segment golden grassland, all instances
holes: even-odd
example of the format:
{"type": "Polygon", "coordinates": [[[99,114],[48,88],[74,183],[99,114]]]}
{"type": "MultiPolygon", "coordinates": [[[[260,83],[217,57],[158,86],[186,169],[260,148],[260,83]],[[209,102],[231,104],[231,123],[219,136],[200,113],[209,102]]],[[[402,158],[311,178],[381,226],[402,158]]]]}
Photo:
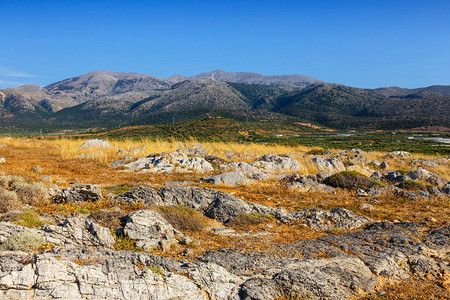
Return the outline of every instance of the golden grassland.
{"type": "MultiPolygon", "coordinates": [[[[80,149],[83,140],[73,139],[55,139],[49,140],[21,138],[1,138],[0,143],[7,146],[0,148],[0,156],[5,158],[6,162],[0,165],[0,171],[7,175],[20,176],[36,181],[42,181],[49,187],[56,183],[60,187],[65,187],[71,183],[98,184],[104,187],[117,185],[134,186],[145,184],[158,188],[168,181],[188,180],[206,187],[213,186],[200,182],[199,175],[187,173],[179,174],[160,173],[156,174],[148,173],[122,172],[109,166],[110,162],[123,158],[126,154],[118,154],[118,150],[132,151],[134,157],[140,157],[155,153],[169,153],[178,149],[185,144],[175,141],[153,141],[148,139],[138,140],[109,141],[113,147],[80,149]],[[43,170],[39,172],[31,171],[34,166],[40,166],[43,170]],[[88,158],[75,158],[82,154],[93,155],[88,158]]],[[[214,186],[215,188],[231,193],[248,201],[295,210],[306,208],[330,209],[343,207],[368,216],[377,220],[426,222],[431,216],[440,223],[450,221],[450,202],[437,198],[418,201],[412,201],[385,196],[379,204],[373,204],[376,209],[372,211],[361,211],[359,205],[365,201],[355,196],[354,192],[338,189],[335,194],[315,192],[302,193],[287,189],[273,181],[234,187],[224,186],[214,186]]],[[[311,162],[311,156],[304,156],[311,148],[301,146],[293,147],[278,145],[227,143],[201,143],[208,153],[232,161],[244,161],[253,162],[266,153],[287,154],[301,162],[305,167],[304,174],[314,174],[318,172],[311,162]],[[231,152],[235,155],[231,158],[227,155],[231,152]]],[[[375,152],[363,154],[371,160],[387,161],[390,169],[408,171],[417,167],[409,166],[409,161],[416,158],[431,159],[435,157],[414,154],[410,160],[383,159],[386,153],[375,152]]],[[[426,168],[445,179],[450,180],[449,166],[440,164],[436,167],[426,168]]],[[[108,201],[92,204],[96,210],[101,206],[108,206],[108,201]]]]}
{"type": "MultiPolygon", "coordinates": [[[[128,154],[118,154],[119,149],[133,152],[133,157],[142,157],[153,153],[172,152],[185,145],[181,142],[144,139],[139,141],[134,140],[110,141],[112,148],[79,148],[84,140],[76,139],[41,139],[19,138],[0,138],[0,153],[0,157],[4,157],[6,161],[0,165],[0,170],[3,174],[23,177],[31,181],[39,181],[51,188],[56,183],[60,189],[72,183],[97,184],[102,186],[105,193],[112,192],[118,193],[134,186],[147,184],[156,188],[163,186],[165,182],[172,181],[188,180],[199,186],[215,188],[232,194],[247,201],[281,207],[291,211],[306,208],[333,209],[339,207],[348,209],[376,220],[425,222],[430,226],[442,225],[450,223],[450,200],[439,198],[415,201],[389,196],[378,198],[379,203],[372,203],[374,210],[362,210],[359,206],[367,200],[356,196],[355,192],[339,189],[334,193],[311,192],[305,193],[287,189],[276,181],[258,183],[235,187],[210,185],[200,182],[198,174],[161,174],[126,172],[109,167],[110,162],[121,159],[128,154]],[[39,166],[43,169],[38,172],[33,171],[34,166],[39,166]],[[82,154],[91,155],[87,158],[76,158],[82,154]]],[[[205,229],[187,233],[197,241],[189,245],[178,245],[165,252],[154,249],[153,253],[174,258],[194,259],[205,251],[226,248],[250,252],[261,251],[279,253],[280,249],[277,245],[297,241],[301,239],[312,239],[327,234],[341,234],[345,232],[326,232],[316,231],[299,223],[286,225],[272,220],[258,224],[251,224],[243,227],[235,226],[234,230],[245,235],[225,236],[214,234],[205,229]],[[182,254],[186,249],[190,250],[188,254],[182,254]]],[[[314,174],[318,171],[311,162],[311,156],[306,155],[311,148],[300,146],[295,147],[246,143],[224,143],[210,142],[201,144],[208,153],[231,161],[242,161],[251,162],[268,153],[291,156],[304,165],[304,174],[314,174]]],[[[116,203],[107,197],[96,202],[77,203],[52,203],[48,202],[32,205],[30,209],[36,213],[49,215],[60,214],[66,215],[89,214],[101,211],[116,211],[120,215],[145,207],[141,205],[132,206],[116,203]]],[[[402,299],[409,297],[422,288],[439,299],[443,291],[431,283],[416,280],[388,287],[390,296],[365,298],[369,299],[402,299]]],[[[374,152],[363,154],[371,160],[387,161],[390,169],[408,171],[415,168],[408,163],[413,159],[431,159],[435,157],[414,154],[412,158],[407,160],[385,159],[386,153],[374,152]]],[[[449,165],[439,165],[427,169],[450,181],[449,165]]],[[[207,219],[207,227],[224,227],[220,222],[207,219]]],[[[118,223],[99,220],[101,224],[113,229],[118,223]]],[[[122,248],[131,247],[129,241],[122,241],[122,248]]],[[[288,253],[296,257],[301,257],[302,253],[288,253]]],[[[191,144],[197,142],[191,139],[191,144]]],[[[336,153],[341,150],[331,150],[336,153]]]]}

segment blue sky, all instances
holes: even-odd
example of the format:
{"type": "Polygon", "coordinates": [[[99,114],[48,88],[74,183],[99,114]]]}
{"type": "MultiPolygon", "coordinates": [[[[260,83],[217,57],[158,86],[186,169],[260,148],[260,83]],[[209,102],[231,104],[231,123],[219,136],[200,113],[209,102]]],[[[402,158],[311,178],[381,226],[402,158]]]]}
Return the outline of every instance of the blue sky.
{"type": "Polygon", "coordinates": [[[339,1],[250,1],[246,0],[236,1],[116,1],[74,0],[44,1],[0,0],[0,89],[28,82],[44,86],[56,81],[97,70],[143,73],[165,78],[174,74],[191,75],[216,69],[235,72],[246,71],[267,74],[303,74],[326,81],[367,88],[387,86],[417,87],[438,84],[450,84],[450,1],[379,0],[339,1]]]}

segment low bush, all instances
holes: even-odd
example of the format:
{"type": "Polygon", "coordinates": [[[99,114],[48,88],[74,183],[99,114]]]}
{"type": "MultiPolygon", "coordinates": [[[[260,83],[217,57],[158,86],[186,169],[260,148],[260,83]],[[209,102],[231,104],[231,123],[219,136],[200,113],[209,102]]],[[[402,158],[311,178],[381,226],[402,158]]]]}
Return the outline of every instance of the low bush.
{"type": "Polygon", "coordinates": [[[423,183],[410,180],[402,182],[397,186],[400,188],[409,191],[427,191],[429,186],[430,188],[431,186],[423,184],[423,183]]]}
{"type": "Polygon", "coordinates": [[[30,228],[40,227],[45,224],[49,224],[50,222],[41,218],[36,212],[32,211],[27,211],[27,212],[19,214],[11,218],[11,222],[15,223],[15,224],[30,228]]]}
{"type": "Polygon", "coordinates": [[[193,210],[186,207],[181,206],[171,207],[166,207],[158,207],[157,209],[161,216],[175,228],[182,231],[200,231],[204,229],[206,225],[206,219],[197,212],[193,210]]]}
{"type": "Polygon", "coordinates": [[[121,223],[121,219],[124,215],[123,211],[119,209],[108,210],[104,209],[100,209],[92,213],[89,217],[91,220],[103,226],[105,226],[113,229],[116,228],[120,227],[121,223]]]}
{"type": "Polygon", "coordinates": [[[19,232],[12,235],[5,240],[0,246],[1,250],[20,251],[30,251],[37,250],[43,246],[43,241],[42,237],[36,234],[25,232],[19,232]]]}
{"type": "Polygon", "coordinates": [[[0,188],[4,188],[5,189],[9,187],[11,182],[11,177],[7,176],[0,176],[0,188]]]}
{"type": "Polygon", "coordinates": [[[21,208],[21,204],[17,195],[14,191],[9,191],[2,188],[0,188],[0,213],[4,213],[21,208]]]}
{"type": "Polygon", "coordinates": [[[115,237],[115,242],[114,249],[117,250],[139,251],[143,251],[144,250],[136,245],[137,242],[126,235],[122,234],[116,234],[115,237]]]}
{"type": "Polygon", "coordinates": [[[275,221],[274,217],[267,214],[261,213],[244,213],[246,214],[241,214],[232,219],[229,223],[229,225],[236,227],[243,227],[252,226],[264,223],[270,223],[275,221]]]}
{"type": "Polygon", "coordinates": [[[48,202],[49,196],[48,190],[43,183],[32,182],[34,183],[23,183],[20,185],[16,185],[15,190],[21,201],[23,203],[31,205],[42,204],[48,202]]]}
{"type": "Polygon", "coordinates": [[[338,173],[328,177],[324,180],[324,183],[330,186],[338,188],[353,189],[366,189],[375,186],[381,185],[375,180],[357,172],[351,171],[344,171],[339,173],[338,173]]]}

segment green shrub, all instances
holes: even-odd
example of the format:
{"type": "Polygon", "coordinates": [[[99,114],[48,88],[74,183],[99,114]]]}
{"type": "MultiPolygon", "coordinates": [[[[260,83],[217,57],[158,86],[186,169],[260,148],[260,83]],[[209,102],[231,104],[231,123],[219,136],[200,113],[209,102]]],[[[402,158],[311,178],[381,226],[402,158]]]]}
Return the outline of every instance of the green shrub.
{"type": "Polygon", "coordinates": [[[206,219],[195,211],[186,207],[182,206],[177,206],[175,207],[158,207],[157,209],[161,216],[175,228],[182,231],[200,231],[204,229],[206,225],[206,219]]]}
{"type": "Polygon", "coordinates": [[[117,250],[139,251],[143,251],[144,250],[136,245],[136,240],[130,239],[127,235],[123,234],[116,234],[115,237],[115,244],[114,249],[117,250]]]}
{"type": "Polygon", "coordinates": [[[324,181],[324,183],[333,187],[336,187],[350,189],[359,189],[357,188],[366,189],[375,186],[380,185],[375,180],[357,172],[353,171],[345,171],[338,173],[328,177],[324,181]]]}
{"type": "Polygon", "coordinates": [[[161,276],[164,278],[166,277],[166,275],[163,271],[160,266],[148,266],[148,270],[149,268],[152,272],[161,276]]]}
{"type": "Polygon", "coordinates": [[[123,183],[121,184],[115,185],[107,187],[104,188],[109,192],[113,193],[115,195],[119,195],[128,191],[134,188],[140,186],[128,183],[123,183]]]}
{"type": "Polygon", "coordinates": [[[22,251],[31,251],[39,249],[43,245],[43,241],[42,237],[36,234],[25,232],[19,232],[12,235],[5,240],[0,246],[1,250],[22,251]]]}
{"type": "Polygon", "coordinates": [[[270,223],[275,221],[274,217],[267,214],[261,213],[244,213],[246,214],[241,214],[232,219],[229,223],[229,225],[236,227],[245,227],[253,225],[257,225],[263,223],[270,223]]]}
{"type": "Polygon", "coordinates": [[[9,191],[2,188],[0,188],[0,213],[4,213],[21,208],[21,204],[17,195],[14,191],[9,191]]]}
{"type": "Polygon", "coordinates": [[[11,218],[11,222],[15,223],[15,224],[30,228],[40,227],[45,224],[49,224],[50,222],[46,220],[43,220],[36,212],[32,211],[27,211],[27,212],[17,215],[11,218]]]}

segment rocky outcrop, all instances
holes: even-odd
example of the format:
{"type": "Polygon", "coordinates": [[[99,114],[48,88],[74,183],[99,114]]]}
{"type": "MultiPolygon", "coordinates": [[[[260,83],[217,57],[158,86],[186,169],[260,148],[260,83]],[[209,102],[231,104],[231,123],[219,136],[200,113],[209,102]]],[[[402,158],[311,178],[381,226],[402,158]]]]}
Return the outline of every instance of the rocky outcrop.
{"type": "Polygon", "coordinates": [[[62,246],[69,248],[85,247],[106,248],[112,249],[114,246],[115,240],[109,229],[101,226],[86,219],[72,217],[67,219],[58,225],[54,225],[48,224],[44,225],[40,228],[29,228],[6,222],[0,222],[0,242],[4,242],[9,237],[20,232],[24,232],[30,235],[36,235],[41,236],[44,244],[52,244],[62,246]]]}
{"type": "MultiPolygon", "coordinates": [[[[22,252],[0,252],[0,296],[7,299],[56,299],[60,298],[81,299],[102,299],[106,298],[139,299],[277,299],[287,295],[312,299],[351,299],[368,292],[374,292],[381,281],[392,279],[396,280],[409,278],[413,275],[440,278],[449,271],[448,262],[450,243],[450,227],[427,228],[424,224],[379,222],[371,224],[362,230],[341,235],[328,235],[312,240],[302,240],[289,244],[277,245],[281,253],[257,252],[252,253],[228,250],[206,251],[202,257],[190,262],[178,261],[147,253],[139,252],[103,250],[97,247],[89,247],[87,243],[80,243],[78,248],[54,248],[41,253],[29,254],[22,252]]],[[[128,216],[135,224],[129,227],[130,231],[149,238],[154,232],[150,229],[158,222],[163,222],[152,210],[135,212],[128,216]],[[149,225],[148,219],[156,222],[149,225]]]]}
{"type": "Polygon", "coordinates": [[[175,172],[181,173],[192,172],[204,173],[213,171],[212,165],[203,158],[189,156],[183,153],[174,152],[168,155],[152,155],[145,157],[141,157],[134,161],[126,163],[125,162],[119,163],[119,161],[112,163],[117,167],[123,167],[125,171],[155,172],[164,172],[168,173],[175,172]]]}
{"type": "Polygon", "coordinates": [[[410,158],[412,154],[406,151],[391,151],[393,152],[389,152],[385,157],[385,158],[390,159],[401,159],[410,158]]]}
{"type": "Polygon", "coordinates": [[[96,201],[102,198],[102,193],[99,187],[100,186],[87,184],[86,185],[80,184],[75,184],[61,190],[57,189],[50,189],[49,192],[51,197],[54,202],[79,202],[92,201],[96,201]]]}
{"type": "Polygon", "coordinates": [[[255,167],[259,168],[268,173],[295,173],[300,171],[304,167],[296,160],[288,157],[284,157],[272,154],[265,154],[260,160],[250,164],[255,167]]]}
{"type": "Polygon", "coordinates": [[[242,185],[249,183],[251,181],[244,174],[243,172],[239,171],[234,171],[232,172],[225,173],[218,175],[214,175],[206,177],[201,178],[201,180],[207,183],[215,184],[216,185],[220,185],[220,184],[233,186],[242,185]]]}
{"type": "Polygon", "coordinates": [[[160,247],[163,250],[169,250],[172,244],[177,244],[180,240],[185,239],[184,235],[179,231],[172,227],[172,225],[165,220],[162,216],[155,211],[151,210],[141,210],[129,214],[124,217],[125,225],[123,231],[129,238],[137,241],[136,245],[146,250],[152,250],[160,247]]]}
{"type": "Polygon", "coordinates": [[[318,157],[316,157],[312,159],[313,164],[316,166],[319,171],[320,172],[324,172],[334,174],[345,170],[345,166],[344,165],[340,160],[336,158],[325,159],[318,157]]]}
{"type": "Polygon", "coordinates": [[[48,243],[49,243],[74,247],[90,247],[113,248],[115,243],[114,237],[109,229],[101,226],[89,220],[74,217],[66,219],[63,223],[56,225],[44,225],[41,229],[45,232],[43,235],[48,243]]]}
{"type": "Polygon", "coordinates": [[[433,185],[441,187],[445,184],[445,181],[437,175],[425,169],[422,168],[417,170],[413,170],[409,173],[409,177],[413,180],[416,180],[425,182],[433,185]]]}

